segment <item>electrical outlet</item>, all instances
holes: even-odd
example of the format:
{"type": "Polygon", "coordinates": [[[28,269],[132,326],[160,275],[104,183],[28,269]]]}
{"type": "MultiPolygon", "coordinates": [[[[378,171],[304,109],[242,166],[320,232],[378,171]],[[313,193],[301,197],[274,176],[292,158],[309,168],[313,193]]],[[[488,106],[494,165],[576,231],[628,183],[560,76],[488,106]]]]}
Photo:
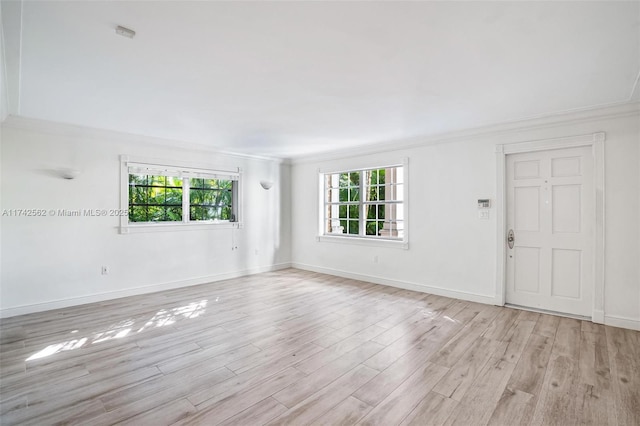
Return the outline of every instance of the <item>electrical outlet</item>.
{"type": "Polygon", "coordinates": [[[109,268],[106,266],[102,266],[101,269],[101,274],[104,275],[108,275],[109,273],[109,268]]]}

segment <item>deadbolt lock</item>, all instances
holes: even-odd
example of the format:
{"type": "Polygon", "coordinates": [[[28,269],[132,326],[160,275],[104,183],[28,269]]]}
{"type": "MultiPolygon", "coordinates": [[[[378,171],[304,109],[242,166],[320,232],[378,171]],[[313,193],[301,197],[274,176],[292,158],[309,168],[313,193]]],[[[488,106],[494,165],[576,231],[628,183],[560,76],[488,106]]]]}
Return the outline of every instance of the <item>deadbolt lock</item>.
{"type": "Polygon", "coordinates": [[[507,242],[510,249],[513,249],[515,240],[515,235],[513,230],[511,229],[510,229],[507,236],[507,242]]]}

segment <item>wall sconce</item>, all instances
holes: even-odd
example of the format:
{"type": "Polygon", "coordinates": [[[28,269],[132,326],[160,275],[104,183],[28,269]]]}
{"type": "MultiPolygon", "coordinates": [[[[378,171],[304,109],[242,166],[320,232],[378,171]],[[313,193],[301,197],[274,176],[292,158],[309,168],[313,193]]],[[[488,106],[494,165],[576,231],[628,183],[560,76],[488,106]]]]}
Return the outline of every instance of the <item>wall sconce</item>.
{"type": "Polygon", "coordinates": [[[58,175],[64,179],[71,180],[76,178],[81,172],[77,169],[66,168],[64,169],[59,169],[58,171],[58,175]]]}
{"type": "Polygon", "coordinates": [[[273,186],[273,182],[269,181],[260,181],[260,185],[261,185],[263,189],[268,190],[273,186]]]}
{"type": "Polygon", "coordinates": [[[117,26],[115,30],[116,34],[120,35],[124,37],[131,38],[131,39],[135,36],[136,32],[134,30],[121,26],[117,26]]]}

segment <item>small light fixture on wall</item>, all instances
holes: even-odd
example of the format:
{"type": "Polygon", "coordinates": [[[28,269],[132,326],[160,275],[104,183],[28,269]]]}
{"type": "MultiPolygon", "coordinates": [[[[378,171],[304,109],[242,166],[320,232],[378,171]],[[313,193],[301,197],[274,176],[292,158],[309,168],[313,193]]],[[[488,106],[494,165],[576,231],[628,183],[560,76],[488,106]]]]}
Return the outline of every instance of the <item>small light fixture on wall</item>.
{"type": "Polygon", "coordinates": [[[59,176],[63,178],[64,179],[70,180],[74,179],[81,173],[80,170],[76,169],[69,168],[65,168],[63,169],[59,169],[58,172],[59,176]]]}
{"type": "Polygon", "coordinates": [[[263,189],[268,190],[273,186],[273,182],[272,181],[268,181],[265,180],[261,181],[260,180],[260,185],[261,185],[263,189]]]}
{"type": "Polygon", "coordinates": [[[121,26],[117,26],[115,32],[117,32],[115,33],[124,37],[131,38],[131,39],[135,36],[136,32],[134,30],[121,26]]]}

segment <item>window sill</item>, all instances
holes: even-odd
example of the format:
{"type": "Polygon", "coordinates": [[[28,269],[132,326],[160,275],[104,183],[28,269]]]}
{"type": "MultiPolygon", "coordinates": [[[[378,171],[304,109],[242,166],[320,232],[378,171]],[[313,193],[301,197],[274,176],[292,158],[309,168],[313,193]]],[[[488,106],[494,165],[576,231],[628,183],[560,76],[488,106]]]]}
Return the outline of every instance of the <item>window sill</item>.
{"type": "Polygon", "coordinates": [[[206,230],[229,229],[237,228],[239,229],[243,227],[242,222],[209,222],[187,223],[183,223],[144,223],[123,225],[119,227],[119,233],[122,234],[157,232],[185,231],[206,230]]]}
{"type": "Polygon", "coordinates": [[[409,244],[407,240],[394,240],[378,238],[368,238],[347,236],[329,235],[321,235],[316,237],[317,242],[324,242],[367,246],[384,247],[395,248],[407,250],[409,249],[409,244]]]}

